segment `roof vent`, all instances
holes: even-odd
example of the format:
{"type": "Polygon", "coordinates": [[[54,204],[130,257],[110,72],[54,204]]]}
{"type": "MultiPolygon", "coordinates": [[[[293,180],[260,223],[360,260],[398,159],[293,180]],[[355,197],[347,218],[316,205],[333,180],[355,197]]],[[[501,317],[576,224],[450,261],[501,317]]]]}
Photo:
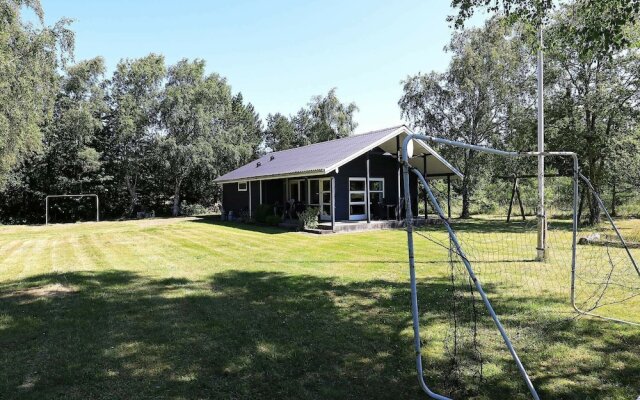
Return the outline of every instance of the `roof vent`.
{"type": "Polygon", "coordinates": [[[261,162],[257,162],[256,167],[260,167],[261,166],[261,162]]]}
{"type": "Polygon", "coordinates": [[[273,155],[270,156],[270,161],[273,161],[275,158],[275,156],[273,155]]]}

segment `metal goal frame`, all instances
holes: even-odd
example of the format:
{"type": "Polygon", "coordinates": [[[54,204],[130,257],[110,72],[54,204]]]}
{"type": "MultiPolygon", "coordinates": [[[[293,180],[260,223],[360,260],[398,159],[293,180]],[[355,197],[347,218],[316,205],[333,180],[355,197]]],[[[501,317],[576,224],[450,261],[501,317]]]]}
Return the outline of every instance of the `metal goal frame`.
{"type": "Polygon", "coordinates": [[[99,222],[99,209],[100,211],[99,202],[99,198],[97,194],[66,194],[62,195],[47,195],[45,199],[45,225],[49,225],[49,198],[74,198],[91,197],[95,197],[96,211],[96,222],[99,222]]]}
{"type": "MultiPolygon", "coordinates": [[[[639,325],[634,322],[612,318],[579,309],[575,301],[575,283],[578,219],[577,212],[579,197],[578,187],[581,180],[594,192],[597,201],[625,250],[636,272],[640,275],[640,269],[618,229],[599,196],[588,179],[580,172],[578,156],[575,152],[555,152],[551,151],[537,152],[525,152],[505,151],[483,146],[474,145],[421,134],[410,134],[403,140],[402,149],[403,186],[406,215],[405,223],[407,234],[411,293],[411,307],[417,370],[420,387],[430,398],[441,400],[449,400],[448,397],[433,392],[426,383],[423,370],[417,294],[413,237],[413,218],[411,206],[411,195],[409,181],[410,172],[416,175],[423,187],[438,216],[442,220],[443,224],[473,283],[512,357],[522,378],[530,392],[532,398],[538,400],[539,396],[526,370],[518,356],[498,316],[495,312],[459,242],[455,233],[424,177],[421,173],[410,165],[409,161],[408,146],[414,140],[432,142],[492,154],[518,158],[547,156],[566,157],[572,158],[573,164],[572,184],[573,188],[572,244],[571,251],[571,306],[578,314],[590,316],[610,321],[632,325],[639,325]]],[[[544,215],[540,216],[546,226],[546,221],[544,215]]]]}

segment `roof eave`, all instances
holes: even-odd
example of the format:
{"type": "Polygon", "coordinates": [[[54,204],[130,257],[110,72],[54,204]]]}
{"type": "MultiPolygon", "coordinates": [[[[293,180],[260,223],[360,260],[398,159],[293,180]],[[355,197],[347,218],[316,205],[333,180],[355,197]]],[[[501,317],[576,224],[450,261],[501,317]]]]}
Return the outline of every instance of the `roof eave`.
{"type": "Polygon", "coordinates": [[[291,173],[256,176],[240,178],[224,179],[220,179],[224,177],[215,178],[213,182],[219,184],[241,182],[249,181],[268,180],[284,178],[289,178],[311,176],[325,175],[327,173],[323,171],[325,170],[318,169],[314,170],[310,170],[291,173]]]}

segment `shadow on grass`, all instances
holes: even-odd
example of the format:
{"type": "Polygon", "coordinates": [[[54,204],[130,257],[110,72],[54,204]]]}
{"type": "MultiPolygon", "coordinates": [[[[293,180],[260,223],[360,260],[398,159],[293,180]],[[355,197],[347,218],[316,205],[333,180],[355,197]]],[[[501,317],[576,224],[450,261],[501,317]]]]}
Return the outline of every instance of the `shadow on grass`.
{"type": "Polygon", "coordinates": [[[216,225],[236,229],[266,234],[278,234],[292,231],[280,227],[274,226],[251,224],[245,223],[238,221],[221,221],[220,216],[201,216],[188,221],[195,223],[200,223],[216,225]]]}
{"type": "MultiPolygon", "coordinates": [[[[479,219],[453,219],[451,226],[456,232],[479,233],[512,233],[535,232],[537,228],[537,223],[535,219],[524,221],[518,220],[507,223],[505,220],[493,219],[477,218],[479,219]]],[[[551,220],[548,222],[550,230],[568,231],[572,232],[572,225],[571,218],[567,220],[551,220]]],[[[437,226],[430,225],[418,229],[431,231],[438,230],[445,230],[444,226],[437,226]]]]}
{"type": "MultiPolygon", "coordinates": [[[[0,360],[5,368],[0,369],[0,398],[388,398],[421,398],[414,372],[408,285],[381,280],[349,283],[319,277],[266,272],[227,271],[204,281],[175,278],[154,279],[123,271],[109,271],[100,273],[80,272],[42,275],[0,285],[0,360]]],[[[640,336],[627,334],[624,342],[611,335],[597,351],[603,354],[619,354],[628,361],[616,369],[602,367],[602,381],[621,383],[630,392],[639,373],[637,355],[632,354],[640,343],[640,336]]],[[[450,306],[441,300],[450,286],[445,280],[420,285],[421,303],[428,305],[426,321],[444,319],[450,306]]],[[[518,398],[509,382],[517,378],[512,367],[501,365],[505,372],[487,378],[481,398],[518,398]]],[[[568,385],[573,391],[546,393],[548,398],[605,398],[598,381],[576,387],[568,385]]],[[[444,388],[446,377],[438,362],[428,361],[430,381],[444,388]]],[[[568,343],[581,343],[588,337],[602,334],[593,324],[585,325],[580,337],[565,337],[568,343]]],[[[563,379],[578,379],[583,370],[563,370],[563,379]]],[[[501,310],[516,309],[520,304],[505,302],[498,305],[501,310]]],[[[535,379],[537,384],[553,378],[541,373],[535,379]]],[[[530,366],[534,369],[547,360],[534,358],[530,366]]],[[[532,320],[528,327],[536,329],[532,320]]]]}

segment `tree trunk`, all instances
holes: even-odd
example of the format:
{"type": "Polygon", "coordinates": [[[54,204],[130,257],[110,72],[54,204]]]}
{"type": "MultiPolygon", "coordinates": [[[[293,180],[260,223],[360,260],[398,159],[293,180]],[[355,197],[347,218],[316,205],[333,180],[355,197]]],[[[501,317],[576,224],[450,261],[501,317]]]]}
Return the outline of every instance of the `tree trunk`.
{"type": "Polygon", "coordinates": [[[470,193],[469,189],[470,181],[470,174],[474,151],[469,150],[465,157],[464,176],[462,182],[461,192],[462,198],[462,210],[460,218],[470,218],[470,193]]]}
{"type": "Polygon", "coordinates": [[[469,192],[468,188],[469,184],[467,176],[465,175],[463,179],[461,190],[462,198],[462,207],[461,218],[470,218],[470,205],[469,192]]]}
{"type": "Polygon", "coordinates": [[[138,200],[135,180],[133,183],[130,175],[125,175],[125,181],[127,189],[130,199],[130,203],[128,211],[129,216],[133,216],[136,209],[137,203],[138,205],[138,200]]]}
{"type": "Polygon", "coordinates": [[[180,215],[180,191],[181,181],[176,181],[174,189],[174,194],[172,212],[172,216],[176,217],[180,215]]]}
{"type": "Polygon", "coordinates": [[[614,176],[612,184],[612,196],[610,214],[613,218],[617,216],[616,208],[617,196],[616,179],[614,176]]]}

